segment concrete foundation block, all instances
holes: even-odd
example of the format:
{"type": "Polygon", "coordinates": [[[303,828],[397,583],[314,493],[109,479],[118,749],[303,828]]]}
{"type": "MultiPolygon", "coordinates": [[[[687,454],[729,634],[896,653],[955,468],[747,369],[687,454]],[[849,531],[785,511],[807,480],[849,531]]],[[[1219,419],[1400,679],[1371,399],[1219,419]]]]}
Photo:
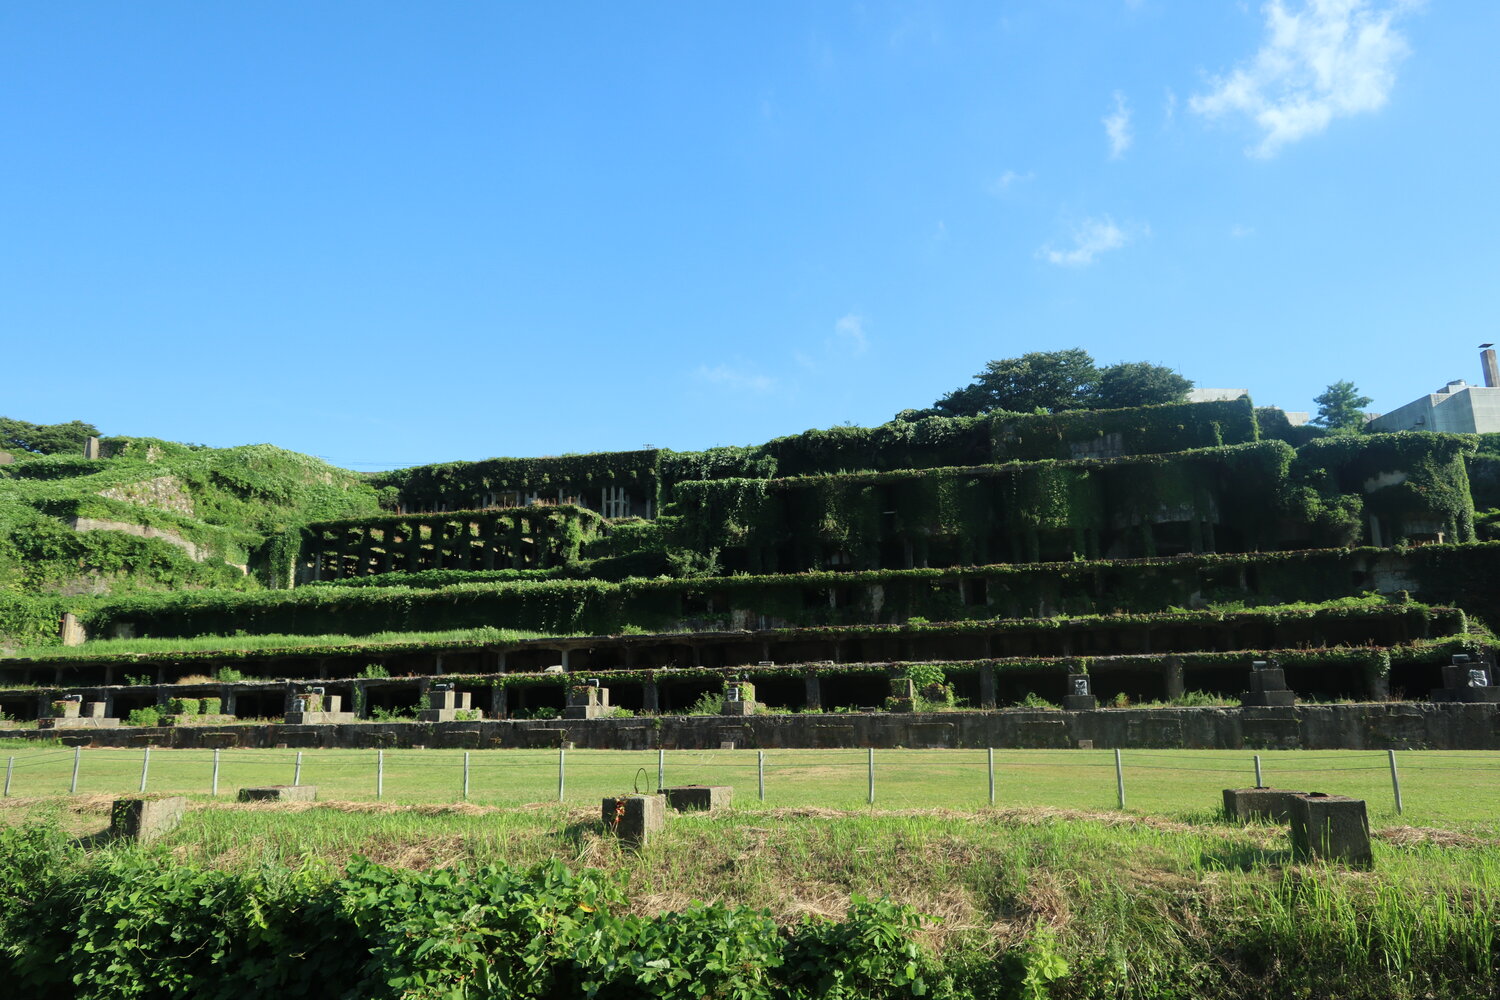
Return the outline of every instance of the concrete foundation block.
{"type": "Polygon", "coordinates": [[[732,802],[733,790],[732,786],[713,786],[692,785],[662,788],[660,792],[665,798],[667,805],[678,811],[701,810],[712,810],[728,807],[732,802]]]}
{"type": "Polygon", "coordinates": [[[607,830],[613,832],[623,841],[638,847],[647,845],[653,836],[665,828],[665,797],[658,794],[603,798],[601,808],[601,817],[607,830]]]}
{"type": "Polygon", "coordinates": [[[726,700],[721,710],[721,714],[725,716],[743,717],[755,715],[758,703],[752,700],[740,700],[736,701],[726,700]]]}
{"type": "Polygon", "coordinates": [[[1255,788],[1223,789],[1224,812],[1228,819],[1241,823],[1259,820],[1280,823],[1289,822],[1291,800],[1308,793],[1298,791],[1261,787],[1255,788]]]}
{"type": "Polygon", "coordinates": [[[1063,708],[1070,711],[1090,711],[1098,708],[1097,698],[1092,695],[1065,695],[1063,701],[1063,708]]]}
{"type": "Polygon", "coordinates": [[[1374,863],[1365,800],[1309,792],[1289,800],[1290,835],[1294,854],[1301,860],[1337,861],[1356,867],[1369,867],[1374,863]]]}
{"type": "Polygon", "coordinates": [[[1289,690],[1278,691],[1246,692],[1241,695],[1241,702],[1243,707],[1287,707],[1294,706],[1296,698],[1295,693],[1289,690]]]}
{"type": "Polygon", "coordinates": [[[241,802],[270,801],[292,802],[315,801],[317,796],[317,786],[309,785],[277,785],[271,786],[247,787],[239,789],[237,799],[241,802]]]}
{"type": "Polygon", "coordinates": [[[140,843],[149,843],[170,832],[178,826],[187,807],[187,798],[180,796],[156,798],[131,798],[115,800],[112,807],[110,834],[114,837],[134,840],[140,843]]]}

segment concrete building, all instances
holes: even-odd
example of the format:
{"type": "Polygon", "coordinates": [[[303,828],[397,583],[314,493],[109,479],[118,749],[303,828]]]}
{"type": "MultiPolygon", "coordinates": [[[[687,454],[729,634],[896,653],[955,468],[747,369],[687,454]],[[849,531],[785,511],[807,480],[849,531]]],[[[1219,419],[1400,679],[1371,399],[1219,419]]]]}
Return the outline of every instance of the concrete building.
{"type": "Polygon", "coordinates": [[[1490,344],[1481,345],[1481,359],[1485,382],[1484,386],[1471,385],[1461,379],[1452,381],[1436,391],[1369,421],[1365,429],[1380,432],[1390,432],[1410,430],[1459,433],[1500,433],[1500,371],[1497,367],[1495,350],[1490,344]]]}

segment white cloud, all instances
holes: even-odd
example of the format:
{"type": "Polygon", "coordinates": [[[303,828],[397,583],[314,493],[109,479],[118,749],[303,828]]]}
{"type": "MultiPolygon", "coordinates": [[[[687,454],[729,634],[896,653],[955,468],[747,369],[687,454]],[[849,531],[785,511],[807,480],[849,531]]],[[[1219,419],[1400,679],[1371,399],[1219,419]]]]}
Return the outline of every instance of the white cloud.
{"type": "Polygon", "coordinates": [[[1116,91],[1114,95],[1114,111],[1102,120],[1110,145],[1110,158],[1119,159],[1133,142],[1131,130],[1131,112],[1122,92],[1116,91]]]}
{"type": "Polygon", "coordinates": [[[837,320],[834,327],[835,337],[835,342],[855,354],[863,354],[868,348],[868,341],[862,318],[855,314],[849,313],[837,320]]]}
{"type": "Polygon", "coordinates": [[[1266,38],[1257,54],[1226,77],[1216,78],[1210,93],[1192,96],[1189,107],[1210,119],[1240,112],[1252,118],[1263,133],[1260,143],[1249,151],[1254,157],[1271,157],[1288,143],[1322,132],[1334,118],[1373,112],[1383,107],[1394,84],[1396,66],[1409,52],[1405,37],[1392,26],[1399,16],[1420,6],[1421,0],[1305,0],[1299,11],[1289,11],[1285,0],[1273,0],[1265,5],[1266,38]]]}
{"type": "Polygon", "coordinates": [[[1238,224],[1234,224],[1230,229],[1229,234],[1232,238],[1239,239],[1247,238],[1255,234],[1254,228],[1238,224]]]}
{"type": "Polygon", "coordinates": [[[765,375],[757,374],[743,367],[731,367],[722,363],[711,367],[701,364],[694,374],[695,379],[712,384],[757,393],[768,393],[775,387],[775,379],[765,375]]]}
{"type": "Polygon", "coordinates": [[[1129,241],[1128,235],[1107,216],[1101,219],[1088,219],[1074,232],[1074,248],[1067,250],[1058,250],[1046,245],[1038,251],[1038,255],[1056,266],[1073,267],[1089,266],[1099,254],[1124,247],[1129,241]]]}
{"type": "Polygon", "coordinates": [[[1178,99],[1176,93],[1169,87],[1165,92],[1163,111],[1164,120],[1167,125],[1171,125],[1174,121],[1178,103],[1178,99]]]}
{"type": "Polygon", "coordinates": [[[1008,170],[990,184],[991,192],[995,194],[1003,194],[1014,185],[1031,181],[1036,177],[1033,171],[1022,174],[1012,170],[1008,170]]]}

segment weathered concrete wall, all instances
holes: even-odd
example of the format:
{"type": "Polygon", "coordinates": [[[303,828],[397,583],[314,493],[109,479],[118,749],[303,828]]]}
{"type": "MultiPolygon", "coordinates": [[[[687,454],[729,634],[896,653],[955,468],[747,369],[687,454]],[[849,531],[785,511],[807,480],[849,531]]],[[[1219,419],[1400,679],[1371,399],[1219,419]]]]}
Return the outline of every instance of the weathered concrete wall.
{"type": "MultiPolygon", "coordinates": [[[[156,539],[183,549],[193,561],[200,562],[213,558],[210,554],[191,541],[172,531],[151,526],[96,518],[77,517],[70,520],[70,527],[79,532],[102,530],[116,531],[148,539],[156,539]]],[[[244,573],[248,574],[248,566],[243,564],[228,563],[244,573]]]]}
{"type": "MultiPolygon", "coordinates": [[[[260,725],[105,730],[60,736],[65,744],[107,746],[361,748],[386,747],[555,748],[564,740],[588,749],[716,749],[729,740],[739,748],[939,747],[960,748],[1075,748],[1084,740],[1099,748],[1280,749],[1328,750],[1500,749],[1500,705],[1484,704],[1369,703],[1257,709],[1185,708],[1157,709],[1109,709],[1080,712],[1012,710],[899,715],[887,713],[798,714],[748,717],[667,716],[614,719],[359,724],[310,726],[260,725]]],[[[0,738],[52,738],[58,734],[18,730],[0,732],[0,738]]]]}

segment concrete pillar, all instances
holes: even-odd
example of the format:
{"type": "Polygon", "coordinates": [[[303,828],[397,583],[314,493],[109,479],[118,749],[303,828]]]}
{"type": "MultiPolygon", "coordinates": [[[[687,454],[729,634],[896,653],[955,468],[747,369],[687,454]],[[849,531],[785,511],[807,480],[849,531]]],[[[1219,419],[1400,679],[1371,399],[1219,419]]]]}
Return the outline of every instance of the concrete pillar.
{"type": "Polygon", "coordinates": [[[997,707],[997,696],[995,670],[992,665],[982,665],[979,669],[980,708],[990,710],[997,707]]]}
{"type": "Polygon", "coordinates": [[[353,682],[354,696],[354,710],[359,718],[369,718],[368,681],[356,678],[353,682]]]}
{"type": "Polygon", "coordinates": [[[497,684],[491,688],[489,712],[490,717],[494,719],[504,719],[508,717],[508,690],[505,686],[497,684]]]}
{"type": "Polygon", "coordinates": [[[822,712],[820,677],[814,674],[808,674],[805,678],[805,710],[813,712],[822,712]]]}
{"type": "Polygon", "coordinates": [[[643,683],[643,712],[654,713],[659,712],[659,689],[656,680],[649,680],[643,683]]]}
{"type": "Polygon", "coordinates": [[[442,653],[435,653],[433,656],[433,673],[439,677],[444,674],[444,658],[442,653]]]}
{"type": "Polygon", "coordinates": [[[565,672],[570,669],[571,649],[568,647],[560,647],[561,660],[561,664],[565,672]]]}
{"type": "Polygon", "coordinates": [[[1169,700],[1181,697],[1185,692],[1185,687],[1183,666],[1180,657],[1172,656],[1167,658],[1164,667],[1164,675],[1165,697],[1169,700]]]}
{"type": "Polygon", "coordinates": [[[220,687],[221,709],[223,713],[232,716],[237,714],[237,695],[236,688],[231,685],[224,685],[220,687]]]}

